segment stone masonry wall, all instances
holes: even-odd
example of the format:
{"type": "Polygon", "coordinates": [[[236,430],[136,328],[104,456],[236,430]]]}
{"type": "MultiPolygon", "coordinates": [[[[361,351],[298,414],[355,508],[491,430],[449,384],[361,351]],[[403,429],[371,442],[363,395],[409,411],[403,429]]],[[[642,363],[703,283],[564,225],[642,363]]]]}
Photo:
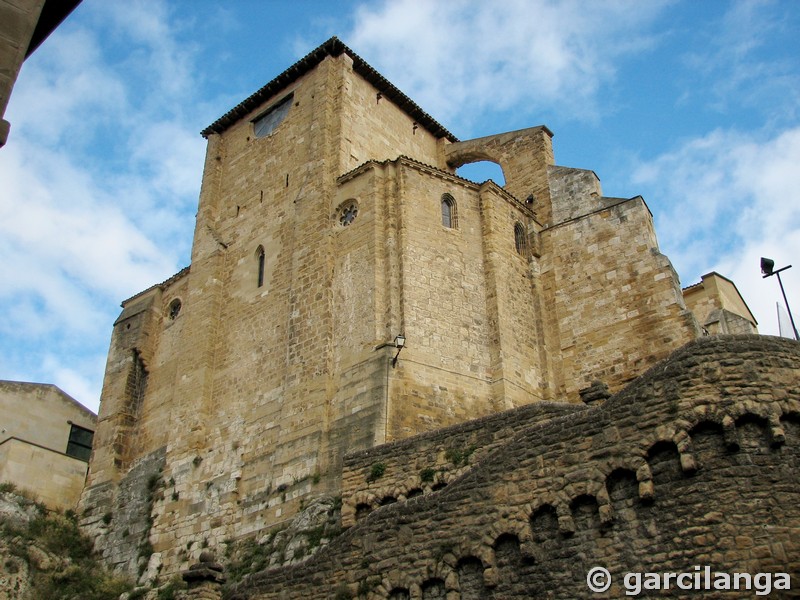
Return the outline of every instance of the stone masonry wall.
{"type": "Polygon", "coordinates": [[[553,387],[555,393],[572,397],[595,380],[601,380],[614,391],[675,348],[697,337],[700,331],[694,318],[684,305],[678,278],[668,258],[659,252],[650,214],[641,197],[628,200],[602,198],[603,208],[543,230],[540,234],[542,249],[540,269],[545,294],[550,303],[545,309],[545,319],[550,328],[551,358],[559,365],[553,387]]]}
{"type": "Polygon", "coordinates": [[[555,418],[588,409],[582,404],[538,402],[478,419],[350,454],[345,457],[342,479],[342,527],[350,527],[381,506],[438,491],[457,479],[486,457],[490,451],[505,443],[518,432],[555,418]]]}
{"type": "MultiPolygon", "coordinates": [[[[92,461],[81,508],[91,525],[119,504],[118,492],[140,460],[164,451],[162,480],[169,484],[151,505],[148,547],[163,560],[163,577],[189,567],[188,548],[214,546],[285,524],[311,497],[339,492],[344,454],[538,401],[578,402],[578,392],[599,378],[614,391],[700,332],[683,303],[675,272],[658,249],[650,215],[642,199],[604,199],[593,172],[554,167],[550,131],[542,126],[461,143],[335,39],[301,60],[207,129],[208,146],[192,250],[191,267],[126,301],[112,335],[92,461]],[[472,183],[453,174],[455,165],[482,157],[500,162],[508,185],[472,183]],[[268,113],[282,117],[268,133],[256,132],[255,123],[268,113]],[[402,332],[408,342],[394,365],[392,339],[402,332]],[[442,221],[442,198],[446,193],[455,217],[448,227],[442,221]]],[[[429,487],[452,480],[468,449],[492,445],[476,439],[418,469],[446,470],[429,487]]],[[[129,546],[121,534],[131,527],[120,517],[98,541],[98,550],[110,556],[129,546]]],[[[391,495],[359,502],[369,506],[401,495],[391,495]]]]}
{"type": "MultiPolygon", "coordinates": [[[[224,132],[210,134],[190,270],[127,301],[113,332],[97,430],[98,449],[93,460],[82,509],[100,515],[113,511],[116,483],[125,480],[132,463],[159,448],[166,448],[164,479],[173,482],[164,497],[153,505],[151,542],[155,553],[163,553],[166,572],[174,572],[189,565],[181,550],[196,543],[217,543],[283,522],[297,510],[303,496],[337,489],[342,454],[348,449],[370,446],[385,440],[386,354],[372,351],[384,337],[375,330],[387,309],[372,301],[372,310],[362,310],[361,300],[340,310],[339,292],[374,288],[375,265],[385,247],[374,234],[368,209],[349,231],[333,236],[338,206],[337,177],[368,157],[393,157],[406,153],[435,164],[442,141],[388,99],[376,99],[375,90],[355,70],[347,53],[329,57],[251,110],[224,132]],[[251,121],[291,95],[291,105],[283,121],[267,137],[257,138],[251,121]],[[146,389],[140,405],[130,402],[131,372],[146,372],[146,389]],[[347,333],[355,331],[354,343],[334,349],[334,331],[347,333]],[[257,285],[258,249],[264,249],[264,284],[257,285]],[[348,255],[372,274],[347,269],[348,255]],[[174,300],[182,302],[179,316],[169,319],[169,307],[174,300]],[[362,121],[381,122],[381,128],[361,128],[362,121]]],[[[98,539],[98,550],[112,552],[126,526],[119,520],[109,525],[121,531],[98,539]]]]}
{"type": "MultiPolygon", "coordinates": [[[[709,566],[713,572],[790,573],[794,590],[779,597],[798,597],[800,563],[800,489],[796,480],[800,459],[800,345],[793,341],[754,336],[700,338],[681,349],[601,405],[526,427],[486,454],[445,489],[376,509],[304,564],[256,574],[226,594],[231,600],[318,599],[538,598],[569,599],[587,597],[586,576],[590,568],[601,565],[611,572],[613,583],[608,593],[591,595],[598,598],[625,598],[623,574],[633,572],[693,572],[696,565],[709,566]]],[[[431,437],[418,438],[420,457],[430,452],[431,437]]],[[[703,598],[730,597],[726,592],[704,591],[703,598]]],[[[409,446],[394,446],[402,457],[409,446]]]]}

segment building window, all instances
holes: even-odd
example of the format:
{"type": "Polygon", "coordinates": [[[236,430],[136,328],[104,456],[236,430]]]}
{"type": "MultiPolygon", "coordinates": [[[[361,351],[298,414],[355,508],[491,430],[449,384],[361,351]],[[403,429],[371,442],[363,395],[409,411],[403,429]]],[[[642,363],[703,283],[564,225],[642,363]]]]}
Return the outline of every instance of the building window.
{"type": "Polygon", "coordinates": [[[449,228],[457,228],[457,213],[455,199],[449,194],[444,194],[441,199],[442,226],[449,228]]]}
{"type": "Polygon", "coordinates": [[[170,320],[175,320],[180,313],[182,306],[180,299],[175,298],[170,304],[168,310],[168,315],[170,320]]]}
{"type": "Polygon", "coordinates": [[[259,246],[256,251],[257,271],[257,287],[262,287],[264,283],[265,263],[265,252],[263,246],[259,246]]]}
{"type": "Polygon", "coordinates": [[[358,206],[356,202],[352,201],[348,201],[343,204],[338,211],[338,220],[341,226],[348,226],[354,221],[358,214],[358,206]]]}
{"type": "Polygon", "coordinates": [[[66,454],[75,458],[88,462],[90,458],[94,432],[79,426],[71,424],[71,428],[68,442],[66,450],[66,454]]]}
{"type": "Polygon", "coordinates": [[[253,127],[255,138],[262,138],[271,134],[285,118],[288,113],[292,103],[293,95],[290,95],[253,120],[253,127]]]}
{"type": "Polygon", "coordinates": [[[140,354],[135,348],[133,351],[132,364],[126,383],[127,407],[125,417],[133,421],[138,414],[143,401],[147,385],[148,373],[140,354]]]}
{"type": "Polygon", "coordinates": [[[517,253],[523,256],[527,254],[527,237],[524,226],[521,223],[517,222],[514,227],[514,234],[515,246],[517,253]]]}

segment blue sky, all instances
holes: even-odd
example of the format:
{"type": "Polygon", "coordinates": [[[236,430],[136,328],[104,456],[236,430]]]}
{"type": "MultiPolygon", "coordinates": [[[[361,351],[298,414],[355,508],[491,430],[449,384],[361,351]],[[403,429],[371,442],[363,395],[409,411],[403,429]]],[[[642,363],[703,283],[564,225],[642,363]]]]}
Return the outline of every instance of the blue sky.
{"type": "MultiPolygon", "coordinates": [[[[552,129],[557,164],[595,170],[607,196],[643,196],[654,214],[661,250],[670,257],[685,287],[712,269],[734,280],[759,322],[761,333],[777,334],[776,304],[781,298],[776,279],[761,280],[759,256],[796,266],[783,274],[792,311],[800,313],[800,2],[646,1],[425,0],[355,1],[278,0],[190,1],[86,0],[23,66],[5,116],[13,124],[8,145],[0,150],[0,379],[54,383],[96,411],[111,330],[121,301],[187,266],[206,145],[199,131],[333,34],[337,36],[462,140],[542,124],[552,129]]],[[[491,170],[472,175],[497,177],[491,170]]]]}

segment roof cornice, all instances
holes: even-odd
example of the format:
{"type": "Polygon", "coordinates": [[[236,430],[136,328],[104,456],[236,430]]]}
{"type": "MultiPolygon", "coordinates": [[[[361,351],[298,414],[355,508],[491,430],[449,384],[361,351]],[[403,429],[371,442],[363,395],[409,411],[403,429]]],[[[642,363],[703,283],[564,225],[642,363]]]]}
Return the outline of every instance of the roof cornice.
{"type": "Polygon", "coordinates": [[[328,56],[336,57],[346,53],[353,62],[353,69],[377,89],[383,96],[394,103],[423,127],[438,138],[445,138],[452,142],[460,141],[412,100],[386,79],[338,38],[334,36],[288,68],[279,75],[206,128],[201,133],[206,139],[209,135],[222,133],[273,96],[315,68],[328,56]]]}

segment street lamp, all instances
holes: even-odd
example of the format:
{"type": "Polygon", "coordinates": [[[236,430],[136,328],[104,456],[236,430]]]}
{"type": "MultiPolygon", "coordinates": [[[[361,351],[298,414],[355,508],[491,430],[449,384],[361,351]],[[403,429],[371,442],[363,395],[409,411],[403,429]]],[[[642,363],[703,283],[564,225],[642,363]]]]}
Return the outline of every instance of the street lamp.
{"type": "Polygon", "coordinates": [[[405,337],[402,333],[396,336],[394,341],[395,347],[398,349],[396,354],[392,361],[392,367],[395,368],[400,352],[403,348],[405,344],[405,337]]]}
{"type": "Polygon", "coordinates": [[[761,266],[762,278],[766,278],[773,275],[777,276],[783,297],[790,320],[795,339],[796,340],[800,340],[792,315],[781,279],[779,273],[792,267],[791,265],[775,270],[774,269],[774,261],[770,259],[762,257],[761,260],[761,266]]]}

